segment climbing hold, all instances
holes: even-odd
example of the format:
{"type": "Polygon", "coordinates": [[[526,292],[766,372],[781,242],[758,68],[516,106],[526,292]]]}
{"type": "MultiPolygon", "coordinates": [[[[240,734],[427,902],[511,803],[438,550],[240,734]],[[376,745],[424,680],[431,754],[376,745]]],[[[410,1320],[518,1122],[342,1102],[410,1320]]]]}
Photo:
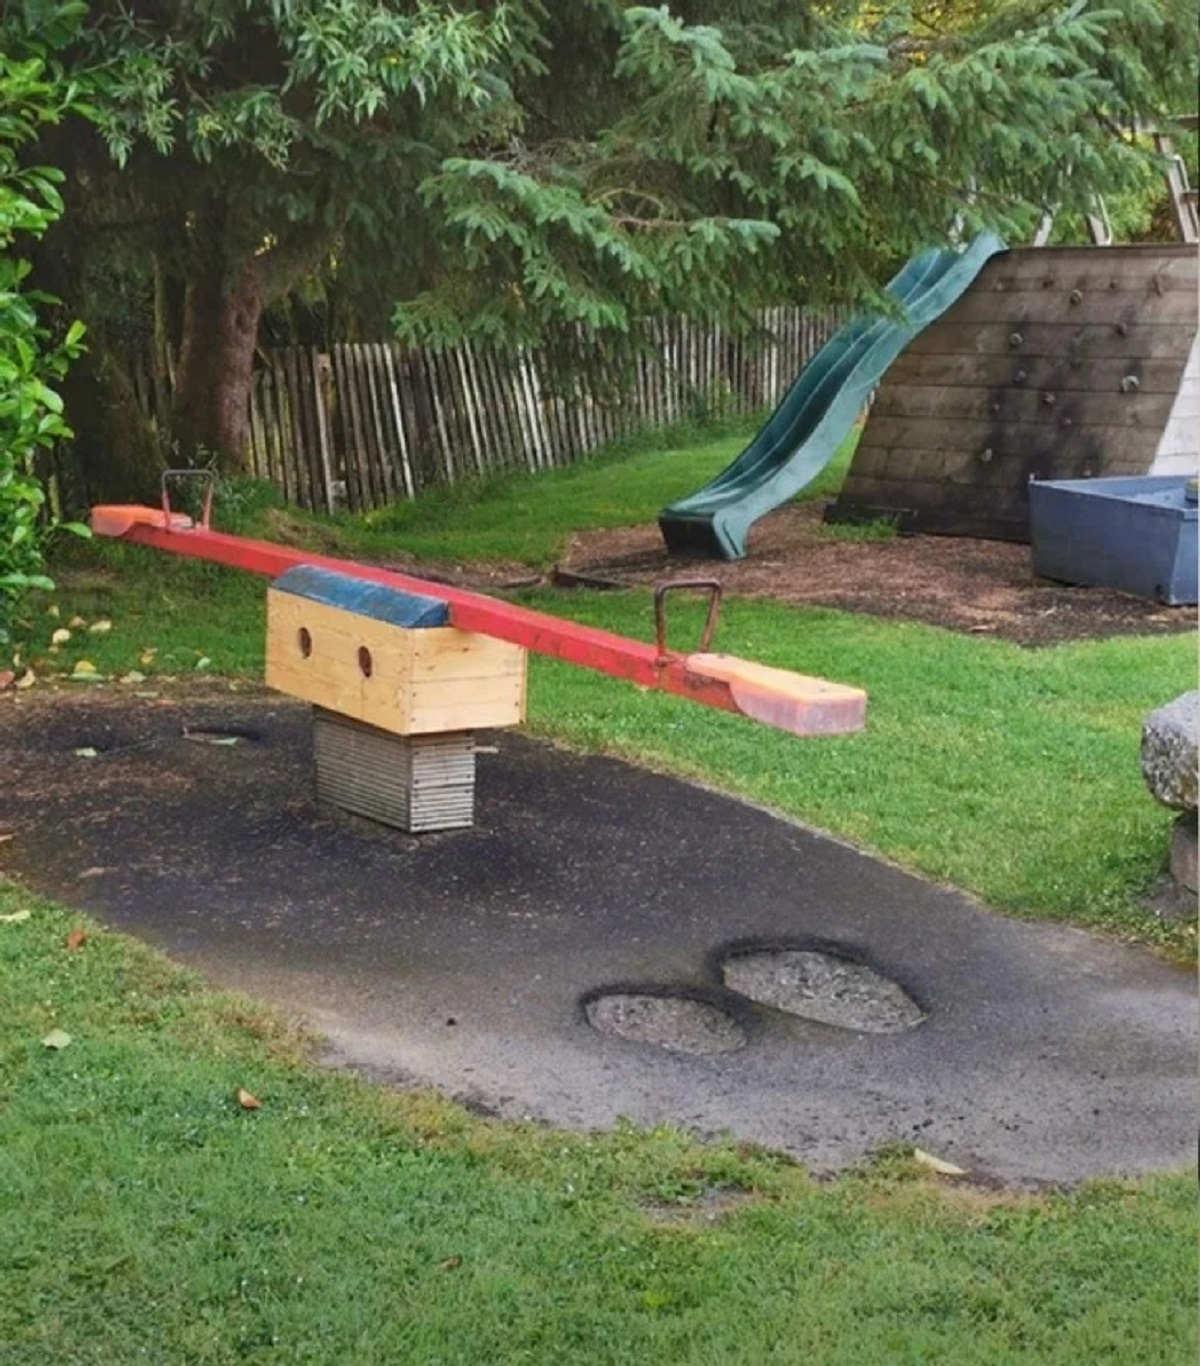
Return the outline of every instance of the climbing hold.
{"type": "Polygon", "coordinates": [[[1069,297],[1069,301],[1071,305],[1077,305],[1082,302],[1083,296],[1082,291],[1078,289],[1071,290],[1069,297]]]}
{"type": "Polygon", "coordinates": [[[987,447],[980,451],[978,457],[981,463],[989,463],[993,458],[994,453],[991,447],[987,447]]]}
{"type": "Polygon", "coordinates": [[[990,405],[990,412],[992,416],[998,416],[1001,411],[1001,403],[998,400],[990,405]]]}
{"type": "Polygon", "coordinates": [[[1122,393],[1136,392],[1140,387],[1140,381],[1136,375],[1128,374],[1121,379],[1120,386],[1122,393]]]}
{"type": "Polygon", "coordinates": [[[1128,335],[1129,329],[1129,324],[1123,321],[1115,324],[1115,330],[1117,334],[1123,337],[1128,335]]]}
{"type": "Polygon", "coordinates": [[[1015,372],[1012,383],[1015,385],[1023,385],[1026,381],[1028,377],[1027,373],[1024,369],[1020,369],[1015,372]]]}
{"type": "Polygon", "coordinates": [[[1023,345],[1023,337],[1020,332],[1014,331],[1009,335],[1008,342],[1010,349],[1017,349],[1023,345]]]}
{"type": "Polygon", "coordinates": [[[1053,406],[1056,402],[1056,398],[1055,394],[1048,392],[1043,392],[1041,401],[1045,406],[1053,406]]]}

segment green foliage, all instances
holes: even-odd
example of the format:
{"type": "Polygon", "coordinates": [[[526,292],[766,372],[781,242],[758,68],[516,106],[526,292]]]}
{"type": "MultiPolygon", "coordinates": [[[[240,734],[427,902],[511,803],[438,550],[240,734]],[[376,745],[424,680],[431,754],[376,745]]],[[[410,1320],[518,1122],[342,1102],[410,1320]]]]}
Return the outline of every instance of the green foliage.
{"type": "MultiPolygon", "coordinates": [[[[372,337],[389,313],[400,336],[443,344],[469,335],[521,342],[582,328],[609,336],[617,365],[640,317],[681,311],[745,322],[755,307],[785,298],[853,305],[874,298],[898,261],[950,234],[989,225],[1023,241],[1047,204],[1075,214],[1097,189],[1113,195],[1136,183],[1147,154],[1113,131],[1194,106],[1198,35],[1185,0],[1055,4],[1010,0],[927,7],[847,0],[813,9],[772,0],[696,0],[668,9],[600,0],[568,7],[518,0],[496,7],[344,0],[318,4],[249,0],[138,5],[92,0],[71,60],[101,74],[96,117],[109,163],[85,137],[72,137],[82,216],[71,254],[145,260],[180,297],[206,271],[231,285],[249,274],[268,303],[301,286],[335,300],[344,337],[358,324],[372,337]]],[[[130,289],[138,283],[112,268],[91,274],[130,289]]]]}
{"type": "Polygon", "coordinates": [[[354,128],[369,128],[371,121],[396,114],[396,106],[430,104],[446,93],[464,107],[487,107],[497,96],[485,66],[512,37],[503,9],[489,21],[479,14],[458,13],[428,2],[401,6],[342,0],[332,4],[242,3],[167,4],[154,13],[102,2],[91,4],[82,41],[88,56],[103,63],[103,97],[96,123],[117,164],[127,168],[138,144],[147,144],[164,157],[185,149],[199,164],[217,165],[230,152],[243,155],[261,171],[299,169],[305,155],[346,141],[354,128]]]}
{"type": "Polygon", "coordinates": [[[516,85],[517,97],[532,92],[522,127],[532,133],[535,99],[549,101],[574,134],[549,133],[447,159],[422,185],[423,202],[445,224],[467,270],[444,271],[431,287],[402,303],[394,318],[402,336],[448,342],[473,334],[533,338],[563,318],[622,340],[639,316],[663,312],[708,313],[743,322],[752,307],[798,295],[815,304],[854,304],[873,299],[898,260],[947,237],[956,221],[964,234],[989,226],[1016,241],[1028,240],[1044,206],[1081,213],[1098,190],[1113,194],[1144,183],[1146,150],[1119,136],[1119,129],[1193,106],[1198,44],[1189,6],[1122,0],[1114,5],[1007,3],[925,9],[847,5],[781,22],[774,46],[766,36],[780,8],[766,3],[691,5],[706,21],[690,23],[664,7],[608,8],[615,56],[610,76],[590,76],[591,120],[570,110],[571,90],[554,92],[556,48],[540,81],[516,85]]]}
{"type": "MultiPolygon", "coordinates": [[[[113,388],[101,365],[119,364],[128,340],[120,331],[133,319],[161,377],[172,374],[170,399],[159,394],[155,439],[163,452],[175,442],[188,458],[198,445],[219,452],[223,469],[238,473],[247,438],[246,389],[261,310],[310,278],[326,276],[356,222],[365,227],[385,216],[410,224],[418,181],[465,140],[499,137],[508,115],[503,72],[519,66],[519,38],[508,9],[455,11],[427,0],[403,4],[358,0],[312,3],[230,0],[127,5],[121,0],[92,0],[68,54],[73,69],[87,73],[93,86],[91,122],[65,125],[53,148],[69,171],[69,219],[39,266],[91,327],[96,389],[113,388]]],[[[81,448],[102,480],[106,456],[86,444],[103,444],[107,404],[85,396],[91,406],[81,448]]],[[[0,38],[23,32],[19,9],[0,12],[0,38]]]]}
{"type": "Polygon", "coordinates": [[[8,643],[14,608],[20,596],[30,588],[51,586],[43,571],[43,548],[50,526],[44,510],[45,494],[34,469],[36,452],[68,435],[61,399],[52,384],[63,376],[69,359],[79,352],[83,328],[75,323],[60,342],[52,343],[38,318],[38,307],[50,301],[24,287],[30,266],[18,253],[24,240],[39,238],[62,211],[61,173],[53,167],[22,164],[21,153],[43,124],[59,121],[76,93],[38,56],[0,53],[0,648],[8,643]]]}

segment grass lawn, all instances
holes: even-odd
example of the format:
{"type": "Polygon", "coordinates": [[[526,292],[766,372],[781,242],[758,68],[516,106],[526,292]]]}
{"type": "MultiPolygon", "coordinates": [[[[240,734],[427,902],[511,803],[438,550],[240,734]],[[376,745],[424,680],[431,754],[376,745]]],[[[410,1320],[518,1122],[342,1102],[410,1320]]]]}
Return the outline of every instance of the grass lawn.
{"type": "MultiPolygon", "coordinates": [[[[789,1161],[730,1142],[700,1147],[672,1131],[580,1135],[485,1121],[426,1093],[386,1090],[312,1065],[303,1039],[253,1004],[211,992],[146,948],[0,882],[0,1362],[7,1363],[536,1363],[847,1363],[1148,1363],[1189,1363],[1196,1358],[1196,1183],[1184,1174],[1036,1196],[958,1188],[892,1153],[834,1182],[815,1182],[789,1161]],[[241,1086],[262,1103],[245,1110],[234,1097],[241,1086]]],[[[1025,915],[1072,920],[1188,955],[1194,931],[1149,920],[1137,905],[1163,865],[1169,814],[1155,809],[1138,774],[1138,731],[1146,709],[1195,684],[1194,638],[1123,639],[1027,652],[1000,642],[828,612],[730,601],[721,648],[867,686],[872,700],[865,734],[807,742],[538,658],[531,663],[531,725],[570,746],[608,750],[738,791],[1025,915]]],[[[21,659],[40,677],[88,661],[111,686],[147,690],[173,674],[261,671],[263,584],[242,574],[99,543],[63,558],[57,594],[32,602],[21,659]]],[[[293,524],[333,551],[465,560],[489,553],[543,563],[575,527],[641,520],[721,467],[736,439],[495,486],[476,504],[451,498],[402,510],[393,526],[293,524]]],[[[644,637],[651,633],[647,594],[530,594],[532,605],[644,637]]],[[[699,626],[681,604],[680,633],[699,626]]]]}
{"type": "Polygon", "coordinates": [[[1072,1193],[1037,1196],[954,1189],[893,1154],[838,1180],[819,1184],[782,1158],[729,1143],[698,1147],[672,1131],[579,1135],[481,1120],[429,1094],[382,1089],[306,1062],[301,1039],[246,1001],[209,992],[145,947],[0,885],[0,1359],[8,1366],[277,1362],[444,1365],[710,1363],[876,1366],[880,1363],[1174,1364],[1195,1360],[1195,1189],[1187,1175],[1094,1184],[1072,1193]],[[234,1093],[242,1086],[262,1107],[243,1110],[234,1093]],[[46,1047],[52,1029],[71,1036],[65,1048],[46,1047]],[[69,949],[68,933],[83,925],[87,941],[69,949]]]}
{"type": "MultiPolygon", "coordinates": [[[[332,519],[287,513],[285,529],[292,539],[323,547],[334,539],[339,554],[371,559],[394,557],[398,548],[422,560],[466,563],[491,560],[519,561],[534,566],[548,566],[562,551],[571,532],[652,523],[664,505],[692,492],[722,470],[746,443],[746,433],[694,436],[675,430],[666,445],[643,436],[573,465],[532,476],[522,474],[430,492],[419,499],[360,516],[347,515],[332,519]]],[[[231,493],[214,516],[224,529],[233,529],[240,520],[256,534],[262,534],[262,500],[251,490],[231,493]]],[[[856,432],[804,494],[805,498],[833,496],[845,475],[858,437],[856,432]]],[[[864,533],[858,529],[830,528],[832,538],[864,533]]]]}

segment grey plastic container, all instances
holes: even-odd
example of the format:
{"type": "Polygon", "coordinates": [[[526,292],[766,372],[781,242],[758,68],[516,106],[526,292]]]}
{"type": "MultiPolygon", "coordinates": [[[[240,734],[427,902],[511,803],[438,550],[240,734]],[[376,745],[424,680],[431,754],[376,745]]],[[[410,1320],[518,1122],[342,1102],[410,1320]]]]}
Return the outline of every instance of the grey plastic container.
{"type": "Polygon", "coordinates": [[[1030,482],[1029,491],[1033,569],[1036,575],[1075,584],[1105,587],[1171,605],[1197,604],[1197,509],[1194,477],[1175,475],[1030,482]]]}

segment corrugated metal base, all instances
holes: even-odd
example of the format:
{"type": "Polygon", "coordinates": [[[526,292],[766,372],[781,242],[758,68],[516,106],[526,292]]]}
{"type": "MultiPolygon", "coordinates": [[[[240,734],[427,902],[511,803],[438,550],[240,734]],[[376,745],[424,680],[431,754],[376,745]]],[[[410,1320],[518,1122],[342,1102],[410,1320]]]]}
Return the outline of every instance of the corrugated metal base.
{"type": "Polygon", "coordinates": [[[473,822],[475,775],[474,736],[470,731],[408,737],[398,736],[340,714],[313,707],[313,738],[317,797],[348,811],[412,833],[470,827],[473,822]]]}

